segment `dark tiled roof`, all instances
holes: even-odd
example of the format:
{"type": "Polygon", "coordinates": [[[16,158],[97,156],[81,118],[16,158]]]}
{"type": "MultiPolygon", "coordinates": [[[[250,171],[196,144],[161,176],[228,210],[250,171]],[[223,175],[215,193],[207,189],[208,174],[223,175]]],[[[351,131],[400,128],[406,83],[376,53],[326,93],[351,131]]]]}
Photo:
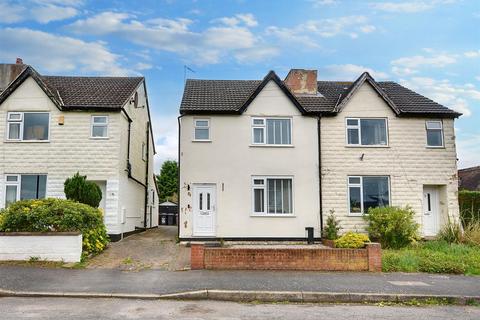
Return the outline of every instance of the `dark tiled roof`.
{"type": "MultiPolygon", "coordinates": [[[[190,79],[186,82],[185,89],[180,108],[181,114],[190,113],[240,113],[244,104],[262,82],[258,80],[194,80],[190,79]]],[[[393,107],[402,115],[418,116],[458,117],[460,114],[425,97],[394,82],[375,82],[385,99],[393,103],[393,107]]],[[[317,81],[319,96],[295,96],[297,100],[307,113],[318,113],[331,114],[335,112],[335,108],[350,92],[356,82],[340,81],[317,81]]]]}
{"type": "Polygon", "coordinates": [[[476,166],[478,167],[474,167],[463,169],[458,170],[459,182],[459,188],[461,189],[472,190],[480,190],[480,166],[476,166]]]}
{"type": "Polygon", "coordinates": [[[32,66],[27,66],[0,94],[0,104],[25,81],[28,77],[32,77],[49,98],[54,102],[57,107],[62,110],[84,110],[88,109],[105,110],[114,110],[119,111],[127,101],[134,93],[136,89],[144,79],[143,77],[92,77],[46,76],[40,75],[32,66]]]}
{"type": "Polygon", "coordinates": [[[181,111],[239,111],[243,104],[263,81],[257,80],[198,80],[188,79],[186,83],[181,105],[181,111]]]}
{"type": "Polygon", "coordinates": [[[143,81],[143,77],[79,77],[57,76],[41,76],[41,78],[50,90],[62,103],[64,108],[84,108],[95,107],[120,109],[132,95],[138,86],[143,81]]]}

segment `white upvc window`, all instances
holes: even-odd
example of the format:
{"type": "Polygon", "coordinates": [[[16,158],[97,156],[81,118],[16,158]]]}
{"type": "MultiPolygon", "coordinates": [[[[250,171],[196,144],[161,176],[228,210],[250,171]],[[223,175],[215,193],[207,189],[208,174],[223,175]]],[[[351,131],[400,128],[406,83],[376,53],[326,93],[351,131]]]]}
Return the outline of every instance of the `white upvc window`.
{"type": "Polygon", "coordinates": [[[257,216],[286,216],[293,215],[293,177],[277,176],[252,176],[252,215],[257,216]]]}
{"type": "Polygon", "coordinates": [[[194,119],[194,141],[210,141],[210,119],[194,119]]]}
{"type": "Polygon", "coordinates": [[[6,140],[11,141],[48,141],[49,137],[49,130],[50,114],[47,112],[8,112],[7,117],[7,133],[6,140]]]}
{"type": "Polygon", "coordinates": [[[292,118],[267,118],[254,117],[252,120],[252,145],[292,145],[292,118]]]}
{"type": "Polygon", "coordinates": [[[388,126],[386,118],[346,118],[346,142],[348,146],[388,146],[388,126]]]}
{"type": "Polygon", "coordinates": [[[368,213],[368,208],[383,207],[388,206],[390,202],[390,191],[389,176],[348,176],[348,195],[349,215],[358,216],[368,213]]]}
{"type": "Polygon", "coordinates": [[[426,131],[427,143],[427,147],[444,147],[443,128],[442,121],[426,121],[426,131]]]}
{"type": "Polygon", "coordinates": [[[92,116],[91,119],[91,138],[108,138],[108,116],[92,116]]]}
{"type": "Polygon", "coordinates": [[[5,177],[5,207],[7,207],[12,203],[21,200],[34,199],[38,199],[45,198],[46,194],[46,187],[47,177],[46,175],[28,174],[7,174],[5,177]]]}

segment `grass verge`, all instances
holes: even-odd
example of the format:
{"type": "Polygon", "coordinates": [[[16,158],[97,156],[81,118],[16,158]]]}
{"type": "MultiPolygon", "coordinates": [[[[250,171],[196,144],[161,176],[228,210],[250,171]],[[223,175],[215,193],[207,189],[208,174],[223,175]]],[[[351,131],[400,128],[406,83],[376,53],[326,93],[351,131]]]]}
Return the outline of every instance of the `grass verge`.
{"type": "Polygon", "coordinates": [[[420,242],[399,250],[385,249],[382,254],[382,270],[385,272],[415,272],[438,273],[446,273],[472,275],[480,275],[480,247],[466,244],[450,244],[444,241],[429,241],[425,242],[420,242]]]}

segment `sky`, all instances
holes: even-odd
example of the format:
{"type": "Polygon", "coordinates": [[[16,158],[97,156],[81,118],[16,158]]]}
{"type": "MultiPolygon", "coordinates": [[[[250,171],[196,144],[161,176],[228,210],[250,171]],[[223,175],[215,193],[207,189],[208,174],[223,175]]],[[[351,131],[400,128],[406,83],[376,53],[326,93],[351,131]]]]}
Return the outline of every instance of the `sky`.
{"type": "Polygon", "coordinates": [[[367,0],[363,1],[349,0],[185,0],[101,1],[87,0],[35,0],[13,1],[0,0],[0,63],[14,63],[17,56],[44,75],[143,75],[146,79],[157,150],[155,162],[157,171],[164,160],[177,158],[177,118],[184,85],[185,65],[189,67],[187,78],[214,79],[261,79],[272,69],[283,79],[291,68],[318,69],[318,79],[353,81],[364,71],[368,71],[377,80],[393,80],[463,114],[456,122],[457,149],[460,168],[480,165],[480,0],[367,0]]]}

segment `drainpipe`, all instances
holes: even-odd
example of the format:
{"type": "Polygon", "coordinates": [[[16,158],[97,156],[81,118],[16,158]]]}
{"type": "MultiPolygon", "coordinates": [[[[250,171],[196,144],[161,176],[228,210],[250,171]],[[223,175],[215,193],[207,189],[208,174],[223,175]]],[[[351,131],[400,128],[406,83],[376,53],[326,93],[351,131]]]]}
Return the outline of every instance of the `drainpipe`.
{"type": "Polygon", "coordinates": [[[178,203],[178,207],[177,228],[177,235],[180,239],[180,225],[181,209],[180,205],[181,203],[180,199],[181,195],[181,188],[180,183],[181,185],[180,176],[180,172],[181,168],[180,163],[181,156],[180,152],[181,148],[180,149],[181,143],[181,119],[184,115],[180,115],[177,119],[178,125],[178,158],[177,162],[178,172],[178,179],[177,177],[178,183],[178,195],[177,199],[178,203]]]}
{"type": "MultiPolygon", "coordinates": [[[[147,226],[147,222],[146,222],[148,207],[148,190],[149,170],[149,148],[150,142],[149,135],[150,123],[148,120],[147,124],[146,135],[146,162],[145,183],[145,197],[144,218],[144,227],[146,230],[147,226]]],[[[151,218],[150,220],[150,225],[151,223],[151,218]]]]}
{"type": "Polygon", "coordinates": [[[319,177],[319,206],[320,214],[319,212],[320,220],[320,233],[321,239],[323,236],[323,214],[322,193],[322,172],[321,151],[321,116],[318,116],[317,119],[318,144],[318,155],[319,177]]]}

